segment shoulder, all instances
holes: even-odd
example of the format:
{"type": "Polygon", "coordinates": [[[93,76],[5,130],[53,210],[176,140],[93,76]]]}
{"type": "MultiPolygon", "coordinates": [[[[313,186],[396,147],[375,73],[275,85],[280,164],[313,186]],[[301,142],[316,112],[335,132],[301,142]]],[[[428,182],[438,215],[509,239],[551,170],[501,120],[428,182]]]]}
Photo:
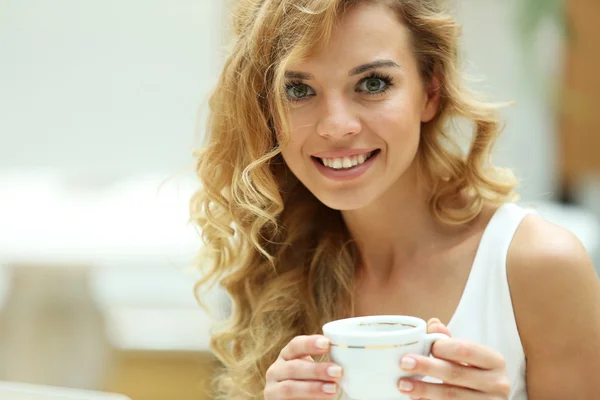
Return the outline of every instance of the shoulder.
{"type": "Polygon", "coordinates": [[[552,278],[558,273],[572,272],[577,274],[584,273],[595,273],[588,255],[581,241],[571,232],[547,221],[536,215],[528,215],[522,222],[516,232],[507,255],[507,265],[512,273],[521,278],[527,279],[528,276],[537,276],[542,273],[552,278]]]}
{"type": "Polygon", "coordinates": [[[550,223],[535,215],[530,215],[524,219],[518,229],[510,246],[507,257],[507,272],[517,323],[526,353],[536,352],[537,347],[558,344],[553,342],[563,340],[565,333],[574,328],[587,331],[586,324],[593,322],[597,331],[600,326],[600,316],[597,305],[600,301],[600,285],[592,263],[583,245],[574,234],[563,228],[550,223]],[[552,329],[547,328],[552,324],[552,329]]]}

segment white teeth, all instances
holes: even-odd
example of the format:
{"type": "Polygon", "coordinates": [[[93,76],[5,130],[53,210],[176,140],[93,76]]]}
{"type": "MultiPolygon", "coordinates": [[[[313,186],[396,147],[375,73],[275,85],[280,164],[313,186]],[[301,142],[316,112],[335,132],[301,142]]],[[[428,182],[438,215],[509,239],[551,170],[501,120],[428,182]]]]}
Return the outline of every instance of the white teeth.
{"type": "Polygon", "coordinates": [[[363,164],[369,157],[371,153],[367,154],[362,154],[349,157],[337,158],[323,158],[321,159],[324,165],[331,168],[336,169],[347,169],[359,165],[363,164]]]}

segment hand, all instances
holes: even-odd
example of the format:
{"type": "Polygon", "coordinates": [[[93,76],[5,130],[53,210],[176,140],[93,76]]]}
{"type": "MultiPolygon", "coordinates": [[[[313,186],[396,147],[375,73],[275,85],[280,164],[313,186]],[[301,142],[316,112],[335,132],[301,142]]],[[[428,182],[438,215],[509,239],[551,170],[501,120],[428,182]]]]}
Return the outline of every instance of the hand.
{"type": "MultiPolygon", "coordinates": [[[[401,361],[401,366],[403,370],[412,374],[432,377],[442,380],[443,384],[428,383],[417,380],[401,379],[399,386],[400,391],[414,399],[440,400],[451,399],[478,400],[509,399],[510,387],[505,368],[505,361],[502,355],[491,348],[467,341],[452,338],[439,340],[434,345],[432,351],[434,358],[417,355],[407,355],[401,361]]],[[[438,332],[451,336],[446,326],[436,319],[431,319],[428,324],[428,333],[438,332]]]]}
{"type": "Polygon", "coordinates": [[[311,356],[319,356],[328,353],[330,344],[329,340],[325,337],[320,335],[298,336],[292,339],[289,343],[281,352],[278,358],[268,369],[266,375],[266,384],[264,395],[264,400],[300,400],[327,399],[331,398],[336,394],[339,381],[342,375],[341,367],[332,363],[316,363],[311,356]]]}

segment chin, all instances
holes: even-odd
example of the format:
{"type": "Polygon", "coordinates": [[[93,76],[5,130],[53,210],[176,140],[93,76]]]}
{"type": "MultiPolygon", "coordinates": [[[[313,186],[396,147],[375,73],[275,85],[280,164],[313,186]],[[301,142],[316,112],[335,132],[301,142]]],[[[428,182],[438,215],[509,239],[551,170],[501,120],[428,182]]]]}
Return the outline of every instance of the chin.
{"type": "Polygon", "coordinates": [[[365,192],[366,191],[362,190],[360,195],[351,195],[351,196],[340,194],[341,195],[327,194],[318,194],[313,192],[319,201],[321,201],[326,206],[332,209],[340,211],[352,211],[364,208],[370,204],[374,199],[370,196],[364,196],[365,192]]]}

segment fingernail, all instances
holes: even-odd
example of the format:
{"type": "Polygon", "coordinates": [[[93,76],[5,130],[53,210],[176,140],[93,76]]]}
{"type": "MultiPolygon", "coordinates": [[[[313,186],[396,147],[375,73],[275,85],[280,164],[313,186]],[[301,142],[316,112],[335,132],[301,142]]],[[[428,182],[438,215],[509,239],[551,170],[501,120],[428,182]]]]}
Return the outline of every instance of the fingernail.
{"type": "Polygon", "coordinates": [[[335,384],[324,384],[322,388],[323,392],[330,394],[334,394],[337,392],[337,388],[335,384]]]}
{"type": "Polygon", "coordinates": [[[414,389],[414,385],[411,382],[402,380],[399,387],[401,391],[408,392],[412,391],[414,389]]]}
{"type": "Polygon", "coordinates": [[[318,338],[316,342],[316,346],[320,349],[327,349],[329,346],[329,340],[326,338],[318,338]]]}
{"type": "Polygon", "coordinates": [[[434,324],[441,323],[441,321],[437,318],[433,318],[429,320],[428,325],[429,326],[433,325],[434,324]]]}
{"type": "Polygon", "coordinates": [[[327,374],[332,377],[340,377],[342,374],[342,368],[339,366],[330,366],[327,370],[327,374]]]}
{"type": "Polygon", "coordinates": [[[407,370],[411,370],[415,368],[416,366],[416,360],[412,358],[408,357],[404,357],[401,361],[401,365],[402,369],[407,370]]]}
{"type": "Polygon", "coordinates": [[[438,322],[434,322],[430,324],[428,329],[432,331],[434,331],[438,329],[439,329],[440,325],[438,322]]]}

